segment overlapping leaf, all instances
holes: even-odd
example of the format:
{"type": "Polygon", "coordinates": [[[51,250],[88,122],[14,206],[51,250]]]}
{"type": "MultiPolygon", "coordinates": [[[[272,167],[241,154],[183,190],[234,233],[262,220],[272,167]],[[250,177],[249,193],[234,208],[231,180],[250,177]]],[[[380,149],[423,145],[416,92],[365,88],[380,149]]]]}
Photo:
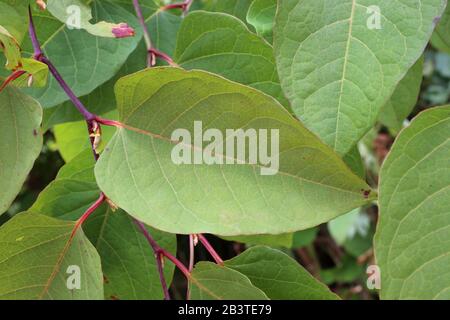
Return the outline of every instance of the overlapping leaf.
{"type": "Polygon", "coordinates": [[[342,155],[346,154],[356,143],[375,123],[380,109],[387,101],[398,83],[422,53],[446,4],[446,0],[432,0],[424,2],[417,0],[379,0],[375,1],[357,0],[286,0],[280,2],[276,19],[274,45],[278,69],[282,86],[286,95],[291,102],[294,111],[304,122],[306,126],[316,133],[329,145],[342,155]]]}
{"type": "Polygon", "coordinates": [[[256,0],[251,3],[246,18],[247,22],[255,27],[257,33],[267,39],[269,43],[272,43],[273,35],[272,35],[275,17],[277,6],[277,0],[256,0]]]}
{"type": "Polygon", "coordinates": [[[288,104],[281,90],[274,60],[272,47],[261,38],[250,32],[246,26],[236,18],[226,14],[197,11],[188,15],[183,22],[178,34],[177,45],[174,57],[176,62],[186,69],[201,69],[221,75],[229,79],[255,88],[275,97],[288,108],[288,104]]]}
{"type": "Polygon", "coordinates": [[[195,300],[268,300],[267,296],[261,290],[254,286],[246,276],[232,269],[207,262],[201,262],[196,265],[190,278],[191,284],[191,298],[195,300]]]}
{"type": "Polygon", "coordinates": [[[381,298],[386,299],[450,299],[449,281],[450,273],[448,266],[450,262],[450,135],[450,106],[427,110],[415,118],[409,127],[401,132],[382,168],[380,175],[380,218],[375,239],[375,254],[381,270],[381,298]]]}
{"type": "MultiPolygon", "coordinates": [[[[102,268],[104,277],[105,299],[162,299],[163,293],[160,283],[153,251],[131,217],[121,210],[113,212],[105,203],[84,223],[83,227],[89,239],[98,251],[102,261],[102,268]]],[[[42,192],[30,211],[44,214],[66,220],[76,220],[98,197],[100,192],[95,182],[93,174],[94,161],[91,152],[88,150],[81,153],[60,170],[57,178],[42,192]]],[[[158,243],[167,250],[174,253],[176,249],[176,237],[150,228],[149,231],[158,243]]],[[[173,265],[167,264],[164,269],[166,280],[170,283],[174,269],[173,265]]]]}
{"type": "Polygon", "coordinates": [[[226,266],[243,274],[248,277],[252,284],[262,290],[270,299],[281,300],[320,300],[337,299],[339,298],[324,285],[314,278],[294,260],[280,251],[267,247],[253,247],[236,257],[225,262],[226,266]]]}
{"type": "Polygon", "coordinates": [[[20,190],[35,160],[39,154],[42,146],[42,136],[40,130],[40,125],[42,117],[42,110],[38,102],[14,88],[6,88],[0,94],[0,137],[0,214],[4,213],[8,208],[20,190]]]}
{"type": "Polygon", "coordinates": [[[0,299],[52,299],[61,300],[84,299],[94,300],[103,298],[103,281],[99,256],[92,245],[84,235],[82,229],[71,235],[76,223],[63,221],[37,214],[23,213],[15,217],[0,228],[0,299]]]}
{"type": "Polygon", "coordinates": [[[416,104],[419,94],[422,81],[424,59],[423,57],[416,62],[416,63],[408,72],[400,82],[389,100],[381,109],[379,117],[379,121],[390,129],[394,134],[400,131],[403,126],[403,122],[412,111],[416,104]]]}
{"type": "MultiPolygon", "coordinates": [[[[119,119],[134,130],[121,128],[109,143],[96,166],[96,179],[101,189],[118,205],[130,214],[156,228],[175,233],[199,233],[206,232],[224,235],[279,234],[308,228],[329,220],[369,201],[375,196],[364,182],[352,173],[335,153],[307,130],[272,98],[250,88],[202,71],[186,71],[176,68],[154,68],[122,78],[116,87],[119,110],[119,119]],[[201,121],[204,129],[215,128],[225,135],[227,129],[258,129],[279,130],[279,170],[273,175],[260,175],[265,165],[259,164],[218,164],[176,165],[171,156],[178,139],[172,141],[172,134],[176,129],[183,128],[193,135],[194,121],[201,121]]],[[[207,144],[182,140],[181,146],[198,155],[207,144]]],[[[214,158],[236,162],[237,158],[217,149],[214,158]]],[[[245,154],[249,154],[247,145],[245,154]]]]}
{"type": "MultiPolygon", "coordinates": [[[[80,96],[88,94],[114,76],[136,47],[142,35],[135,17],[122,8],[108,1],[94,0],[91,4],[94,20],[103,20],[124,21],[136,30],[136,36],[121,39],[96,37],[83,30],[70,29],[64,24],[47,12],[37,10],[33,12],[38,37],[46,55],[57,68],[76,95],[80,96]]],[[[69,99],[53,77],[49,82],[48,86],[42,89],[34,89],[29,92],[39,100],[44,108],[53,107],[69,99]]],[[[32,47],[28,37],[22,46],[25,52],[32,54],[32,47]]]]}

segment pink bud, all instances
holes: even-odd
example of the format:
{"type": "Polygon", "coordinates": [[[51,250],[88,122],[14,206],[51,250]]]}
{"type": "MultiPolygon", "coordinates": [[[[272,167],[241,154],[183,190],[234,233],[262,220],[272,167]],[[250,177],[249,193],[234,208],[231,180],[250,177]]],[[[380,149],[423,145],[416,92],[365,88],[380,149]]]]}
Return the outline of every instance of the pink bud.
{"type": "Polygon", "coordinates": [[[128,24],[124,23],[120,23],[118,26],[113,28],[112,31],[112,32],[116,38],[123,38],[133,36],[135,35],[135,32],[133,28],[128,26],[128,24]]]}

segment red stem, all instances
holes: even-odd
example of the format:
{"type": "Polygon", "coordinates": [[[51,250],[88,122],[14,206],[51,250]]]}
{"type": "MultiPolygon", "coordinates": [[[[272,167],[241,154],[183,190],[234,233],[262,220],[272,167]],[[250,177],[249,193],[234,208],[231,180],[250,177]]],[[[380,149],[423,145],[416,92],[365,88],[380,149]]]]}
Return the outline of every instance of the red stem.
{"type": "Polygon", "coordinates": [[[151,52],[152,46],[152,44],[150,34],[148,29],[138,0],[133,0],[134,9],[135,9],[137,17],[143,31],[145,43],[146,43],[147,51],[147,67],[151,67],[155,66],[156,63],[156,59],[155,55],[151,52]]]}
{"type": "Polygon", "coordinates": [[[221,258],[208,241],[202,234],[199,234],[197,235],[200,241],[213,258],[217,264],[222,265],[223,267],[224,263],[223,260],[221,258]]]}
{"type": "Polygon", "coordinates": [[[72,231],[72,233],[71,237],[73,237],[78,229],[82,226],[82,225],[90,216],[106,199],[106,198],[102,191],[99,197],[83,214],[77,221],[72,231]]]}
{"type": "Polygon", "coordinates": [[[159,245],[153,238],[148,231],[143,223],[135,219],[134,219],[139,228],[142,232],[155,252],[157,254],[161,255],[165,257],[176,265],[184,275],[188,278],[190,278],[190,274],[189,270],[185,267],[181,261],[180,261],[169,252],[164,249],[161,247],[159,245]]]}
{"type": "Polygon", "coordinates": [[[159,9],[162,11],[173,9],[182,9],[183,11],[183,15],[186,15],[189,10],[191,5],[192,5],[193,0],[185,0],[184,2],[172,4],[169,4],[162,7],[159,9]]]}
{"type": "Polygon", "coordinates": [[[9,76],[8,77],[3,83],[0,87],[0,92],[10,83],[15,80],[27,72],[23,71],[24,70],[18,70],[16,71],[15,71],[9,76]]]}

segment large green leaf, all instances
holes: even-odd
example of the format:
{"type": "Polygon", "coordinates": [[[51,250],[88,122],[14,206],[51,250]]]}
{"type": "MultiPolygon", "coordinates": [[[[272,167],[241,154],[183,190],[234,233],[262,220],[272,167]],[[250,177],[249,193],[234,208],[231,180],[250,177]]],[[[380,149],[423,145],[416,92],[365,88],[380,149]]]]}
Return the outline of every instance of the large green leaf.
{"type": "MultiPolygon", "coordinates": [[[[36,10],[33,14],[39,40],[46,55],[52,62],[77,96],[86,95],[114,76],[136,47],[142,35],[135,17],[120,7],[108,1],[94,0],[91,4],[94,20],[109,20],[126,22],[136,30],[135,36],[122,39],[95,37],[83,30],[70,29],[64,24],[47,12],[36,10]]],[[[29,90],[31,94],[39,100],[44,108],[53,107],[69,99],[52,76],[46,88],[29,90]]],[[[31,43],[27,38],[23,46],[25,52],[32,54],[31,43]]]]}
{"type": "Polygon", "coordinates": [[[6,211],[20,190],[40,151],[42,146],[42,136],[40,130],[40,125],[42,118],[42,110],[38,102],[14,88],[7,88],[0,93],[0,203],[0,214],[6,211]]]}
{"type": "Polygon", "coordinates": [[[442,14],[446,4],[445,0],[363,0],[285,0],[279,2],[274,33],[274,47],[281,83],[287,98],[291,101],[293,110],[304,122],[306,126],[316,133],[329,145],[342,155],[346,154],[375,123],[380,109],[387,101],[398,83],[421,55],[431,35],[438,17],[442,14]],[[376,24],[377,16],[380,20],[379,30],[376,24]]]}
{"type": "Polygon", "coordinates": [[[397,86],[393,94],[389,100],[381,109],[378,120],[384,125],[394,132],[392,133],[397,133],[403,126],[403,122],[412,111],[416,104],[419,94],[423,76],[423,64],[424,60],[422,56],[416,63],[407,73],[397,86]]]}
{"type": "Polygon", "coordinates": [[[235,258],[225,262],[226,266],[243,274],[249,278],[252,284],[262,290],[270,299],[279,300],[319,300],[338,299],[338,296],[333,293],[323,284],[318,281],[293,259],[280,251],[267,247],[257,246],[249,249],[235,258]]]}
{"type": "MultiPolygon", "coordinates": [[[[118,205],[130,214],[156,228],[173,233],[210,233],[226,235],[277,234],[309,228],[329,220],[369,201],[375,197],[366,184],[351,172],[334,152],[306,129],[272,98],[253,89],[202,71],[185,71],[181,69],[164,67],[150,69],[120,79],[116,87],[120,120],[135,130],[120,128],[106,148],[96,166],[96,179],[101,189],[118,205]],[[241,156],[239,165],[222,164],[175,165],[171,156],[180,137],[171,137],[175,129],[184,128],[190,133],[194,132],[194,121],[202,121],[203,128],[215,128],[226,135],[226,129],[258,129],[279,130],[279,171],[266,172],[267,168],[259,162],[255,164],[242,164],[244,160],[241,156]],[[262,171],[274,175],[260,175],[262,171]]],[[[190,142],[186,139],[177,146],[187,148],[186,154],[192,152],[199,156],[207,143],[190,142]]],[[[217,161],[237,162],[237,157],[217,149],[214,156],[217,161]]],[[[247,145],[244,153],[249,154],[247,145]]]]}
{"type": "Polygon", "coordinates": [[[226,267],[207,262],[200,262],[195,267],[190,278],[191,290],[191,298],[195,300],[266,300],[268,299],[264,292],[254,286],[246,276],[236,271],[226,267]]]}
{"type": "Polygon", "coordinates": [[[0,299],[53,299],[60,300],[83,299],[89,300],[96,299],[103,299],[103,281],[99,255],[80,229],[72,236],[72,231],[75,226],[75,222],[67,222],[37,214],[29,213],[23,213],[16,216],[0,228],[0,299]],[[79,288],[73,288],[67,284],[76,284],[76,280],[72,283],[71,275],[74,279],[79,276],[79,288]]]}
{"type": "Polygon", "coordinates": [[[397,139],[381,170],[380,177],[380,217],[375,238],[375,254],[381,270],[381,298],[386,299],[450,299],[449,281],[450,273],[450,195],[450,106],[427,110],[416,117],[408,128],[404,129],[397,139]]]}
{"type": "MultiPolygon", "coordinates": [[[[105,280],[105,299],[163,299],[163,292],[161,287],[154,254],[146,239],[139,230],[130,216],[121,210],[112,212],[108,205],[102,204],[95,212],[83,225],[86,234],[98,251],[102,260],[102,267],[105,280]]],[[[76,220],[98,197],[100,192],[95,182],[93,174],[94,162],[91,151],[87,150],[81,153],[61,169],[56,180],[51,183],[40,195],[29,211],[44,214],[66,220],[76,220]]],[[[175,255],[176,247],[176,236],[148,228],[149,232],[162,247],[175,255]]],[[[164,269],[166,280],[170,283],[174,270],[173,265],[167,264],[164,269]]]]}
{"type": "Polygon", "coordinates": [[[254,26],[258,34],[266,38],[269,43],[272,43],[273,37],[273,29],[277,6],[277,0],[256,0],[251,3],[246,18],[248,23],[254,26]]]}
{"type": "Polygon", "coordinates": [[[231,80],[253,87],[277,98],[283,105],[289,106],[282,92],[276,69],[272,47],[261,38],[249,31],[245,25],[235,17],[226,14],[197,11],[188,15],[183,22],[179,31],[174,58],[176,62],[186,69],[201,69],[221,75],[231,80]]]}

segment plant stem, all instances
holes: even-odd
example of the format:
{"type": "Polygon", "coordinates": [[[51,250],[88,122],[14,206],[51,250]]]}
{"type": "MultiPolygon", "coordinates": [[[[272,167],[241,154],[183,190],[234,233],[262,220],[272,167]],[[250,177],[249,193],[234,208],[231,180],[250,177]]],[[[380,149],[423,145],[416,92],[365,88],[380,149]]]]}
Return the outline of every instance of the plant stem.
{"type": "Polygon", "coordinates": [[[82,225],[90,216],[106,199],[106,198],[103,192],[102,192],[99,197],[83,214],[77,221],[72,231],[72,233],[71,237],[73,237],[78,229],[82,226],[82,225]]]}
{"type": "Polygon", "coordinates": [[[183,16],[186,15],[189,10],[191,5],[192,5],[193,0],[186,0],[183,2],[173,4],[169,4],[162,7],[160,10],[165,11],[163,10],[177,9],[179,9],[178,8],[183,10],[183,16]]]}
{"type": "Polygon", "coordinates": [[[133,0],[133,5],[136,12],[137,17],[143,31],[145,43],[146,43],[147,51],[147,67],[152,67],[156,65],[156,57],[152,51],[152,43],[149,31],[145,22],[141,8],[138,0],[133,0]]]}
{"type": "Polygon", "coordinates": [[[165,300],[171,300],[167,284],[164,276],[163,269],[163,259],[165,255],[164,253],[164,249],[160,247],[150,234],[144,224],[137,219],[133,218],[134,222],[143,234],[147,240],[154,252],[155,257],[160,280],[164,294],[165,300]]]}
{"type": "Polygon", "coordinates": [[[34,59],[35,59],[47,65],[50,71],[53,76],[70,99],[75,106],[83,116],[85,120],[89,122],[95,119],[95,115],[89,112],[83,104],[78,98],[65,81],[52,63],[44,54],[41,49],[40,44],[37,37],[30,6],[29,7],[29,34],[33,45],[34,53],[34,59]]]}
{"type": "Polygon", "coordinates": [[[202,234],[199,234],[197,235],[200,241],[213,258],[217,264],[222,265],[223,267],[224,263],[223,260],[221,258],[208,241],[202,234]]]}
{"type": "Polygon", "coordinates": [[[29,33],[32,44],[34,51],[34,56],[37,60],[43,53],[40,44],[37,37],[36,30],[34,25],[33,20],[31,9],[31,6],[28,7],[29,19],[29,33]]]}
{"type": "Polygon", "coordinates": [[[143,223],[135,219],[134,219],[139,228],[140,229],[155,252],[157,254],[161,255],[165,257],[173,263],[174,263],[177,268],[188,278],[191,276],[189,270],[185,267],[181,261],[180,261],[169,252],[167,251],[163,248],[159,246],[159,245],[153,238],[148,231],[143,223]]]}

